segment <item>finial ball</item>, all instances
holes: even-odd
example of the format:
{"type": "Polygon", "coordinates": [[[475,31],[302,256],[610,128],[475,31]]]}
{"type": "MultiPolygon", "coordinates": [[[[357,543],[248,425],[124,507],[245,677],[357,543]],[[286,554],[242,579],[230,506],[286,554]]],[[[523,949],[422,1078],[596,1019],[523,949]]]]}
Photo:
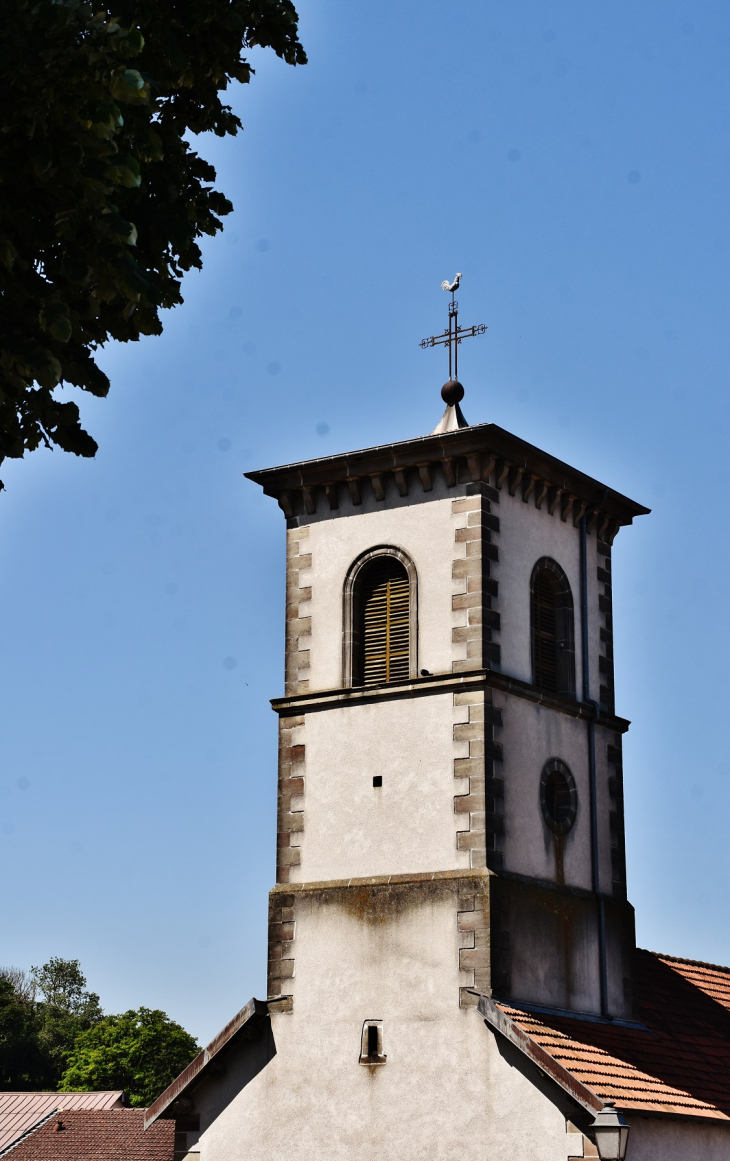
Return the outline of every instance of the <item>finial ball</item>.
{"type": "Polygon", "coordinates": [[[463,399],[465,392],[461,383],[458,380],[452,379],[445,383],[441,390],[442,398],[447,405],[451,406],[457,404],[463,399]]]}

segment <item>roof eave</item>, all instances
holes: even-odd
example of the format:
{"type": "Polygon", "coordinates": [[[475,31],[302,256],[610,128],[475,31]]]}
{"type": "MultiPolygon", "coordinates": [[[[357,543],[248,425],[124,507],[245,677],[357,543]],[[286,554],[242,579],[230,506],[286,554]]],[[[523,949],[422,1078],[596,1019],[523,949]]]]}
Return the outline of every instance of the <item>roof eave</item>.
{"type": "Polygon", "coordinates": [[[279,498],[285,493],[359,480],[389,472],[466,460],[468,478],[485,480],[496,469],[498,473],[505,466],[537,477],[591,505],[600,506],[623,525],[631,523],[634,517],[650,513],[649,509],[494,424],[482,424],[447,433],[420,437],[405,441],[244,473],[245,477],[260,485],[266,494],[279,498]],[[479,463],[474,457],[483,457],[479,463]]]}
{"type": "Polygon", "coordinates": [[[202,1050],[145,1112],[144,1126],[145,1130],[161,1117],[172,1117],[171,1106],[202,1080],[214,1059],[223,1049],[228,1047],[244,1032],[250,1033],[268,1017],[268,1003],[252,998],[206,1047],[202,1050]]]}
{"type": "Polygon", "coordinates": [[[604,1107],[604,1102],[589,1088],[580,1081],[522,1029],[486,994],[479,994],[478,1011],[488,1025],[515,1048],[549,1081],[555,1085],[574,1107],[579,1118],[587,1117],[592,1121],[604,1107]]]}

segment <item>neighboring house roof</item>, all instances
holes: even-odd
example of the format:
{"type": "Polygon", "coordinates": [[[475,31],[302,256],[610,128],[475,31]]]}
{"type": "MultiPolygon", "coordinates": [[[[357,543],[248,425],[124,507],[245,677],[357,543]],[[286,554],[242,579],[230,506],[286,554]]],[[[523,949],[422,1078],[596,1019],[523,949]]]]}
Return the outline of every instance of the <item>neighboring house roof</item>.
{"type": "Polygon", "coordinates": [[[7,1153],[8,1161],[174,1161],[175,1122],[162,1121],[144,1133],[144,1109],[113,1108],[109,1109],[73,1109],[54,1114],[7,1153]]]}
{"type": "Polygon", "coordinates": [[[638,1024],[633,1026],[528,1010],[498,1001],[497,1006],[529,1040],[592,1092],[623,1110],[696,1117],[730,1123],[730,969],[638,950],[637,957],[638,1024]]]}
{"type": "Polygon", "coordinates": [[[148,1128],[160,1118],[174,1116],[174,1105],[193,1087],[201,1081],[215,1057],[237,1038],[256,1035],[268,1014],[269,1007],[266,1002],[252,998],[221,1031],[191,1062],[145,1112],[145,1128],[148,1128]]]}
{"type": "Polygon", "coordinates": [[[123,1091],[59,1093],[49,1092],[0,1092],[0,1154],[57,1109],[108,1109],[122,1106],[123,1091]]]}

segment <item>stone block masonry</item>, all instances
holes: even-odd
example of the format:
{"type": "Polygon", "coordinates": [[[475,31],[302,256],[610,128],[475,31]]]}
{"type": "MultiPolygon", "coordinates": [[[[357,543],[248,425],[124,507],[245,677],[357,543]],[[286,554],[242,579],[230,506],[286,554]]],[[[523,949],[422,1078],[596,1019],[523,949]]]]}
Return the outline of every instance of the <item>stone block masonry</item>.
{"type": "Polygon", "coordinates": [[[304,729],[304,716],[296,717],[281,717],[279,723],[278,803],[277,816],[277,883],[288,883],[290,878],[290,867],[299,865],[301,860],[301,842],[304,824],[305,752],[305,747],[301,739],[304,729]]]}
{"type": "Polygon", "coordinates": [[[294,972],[294,957],[293,953],[295,930],[294,905],[294,895],[274,889],[269,896],[269,939],[267,985],[267,992],[269,1000],[281,997],[274,1010],[292,1011],[291,989],[294,972]]]}
{"type": "Polygon", "coordinates": [[[312,563],[311,553],[307,552],[307,539],[310,533],[309,526],[287,529],[286,606],[285,674],[285,688],[287,696],[309,690],[309,676],[311,628],[311,617],[308,604],[311,600],[311,584],[309,580],[312,563]]]}
{"type": "Polygon", "coordinates": [[[469,850],[470,866],[476,869],[488,867],[495,869],[502,866],[501,840],[504,830],[502,781],[494,777],[495,763],[502,761],[502,747],[494,739],[494,727],[501,725],[501,712],[493,706],[492,691],[488,689],[454,692],[453,698],[456,721],[453,728],[454,743],[467,743],[468,756],[454,758],[454,777],[459,780],[460,788],[454,799],[454,810],[467,826],[457,831],[457,850],[469,850]]]}
{"type": "Polygon", "coordinates": [[[498,583],[491,577],[492,565],[498,561],[498,548],[492,541],[492,534],[499,532],[499,519],[491,513],[491,497],[499,495],[485,483],[467,485],[472,494],[452,501],[452,512],[455,518],[455,556],[451,570],[455,589],[452,597],[454,658],[452,668],[454,672],[466,672],[500,664],[500,649],[493,636],[500,628],[499,614],[492,606],[498,594],[498,583]]]}
{"type": "MultiPolygon", "coordinates": [[[[499,534],[500,520],[492,511],[492,504],[499,501],[499,492],[484,483],[471,483],[466,496],[452,501],[452,513],[455,519],[455,557],[452,568],[455,590],[452,597],[454,672],[466,672],[500,665],[500,646],[493,638],[500,632],[500,615],[496,607],[499,587],[491,572],[499,559],[499,550],[492,538],[499,534]]],[[[503,865],[502,840],[504,833],[502,781],[495,777],[495,763],[502,760],[501,746],[494,740],[494,726],[501,726],[501,712],[494,707],[491,690],[454,694],[454,707],[467,707],[466,723],[460,714],[454,728],[454,740],[468,743],[468,757],[455,759],[454,772],[456,778],[468,780],[468,791],[455,796],[455,812],[468,820],[468,828],[457,833],[457,849],[469,850],[471,867],[501,870],[503,865]]]]}
{"type": "Polygon", "coordinates": [[[466,976],[468,982],[460,987],[460,1007],[466,1007],[478,1005],[479,998],[471,989],[491,996],[490,900],[489,895],[489,878],[479,879],[473,878],[465,881],[460,885],[458,901],[457,924],[460,942],[459,955],[459,969],[462,977],[466,976]]]}

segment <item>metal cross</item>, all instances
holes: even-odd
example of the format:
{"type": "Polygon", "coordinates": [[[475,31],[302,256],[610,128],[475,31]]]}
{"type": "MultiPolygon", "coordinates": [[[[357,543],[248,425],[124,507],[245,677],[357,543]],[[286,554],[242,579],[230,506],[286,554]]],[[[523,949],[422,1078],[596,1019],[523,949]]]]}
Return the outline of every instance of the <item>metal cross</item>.
{"type": "Polygon", "coordinates": [[[486,333],[487,326],[483,324],[464,328],[458,325],[458,303],[453,296],[459,284],[461,275],[457,275],[453,283],[443,282],[442,289],[451,291],[451,299],[448,310],[449,323],[447,328],[442,334],[423,339],[419,344],[423,349],[440,345],[448,346],[449,354],[449,380],[458,378],[458,347],[464,337],[471,337],[486,333]]]}

